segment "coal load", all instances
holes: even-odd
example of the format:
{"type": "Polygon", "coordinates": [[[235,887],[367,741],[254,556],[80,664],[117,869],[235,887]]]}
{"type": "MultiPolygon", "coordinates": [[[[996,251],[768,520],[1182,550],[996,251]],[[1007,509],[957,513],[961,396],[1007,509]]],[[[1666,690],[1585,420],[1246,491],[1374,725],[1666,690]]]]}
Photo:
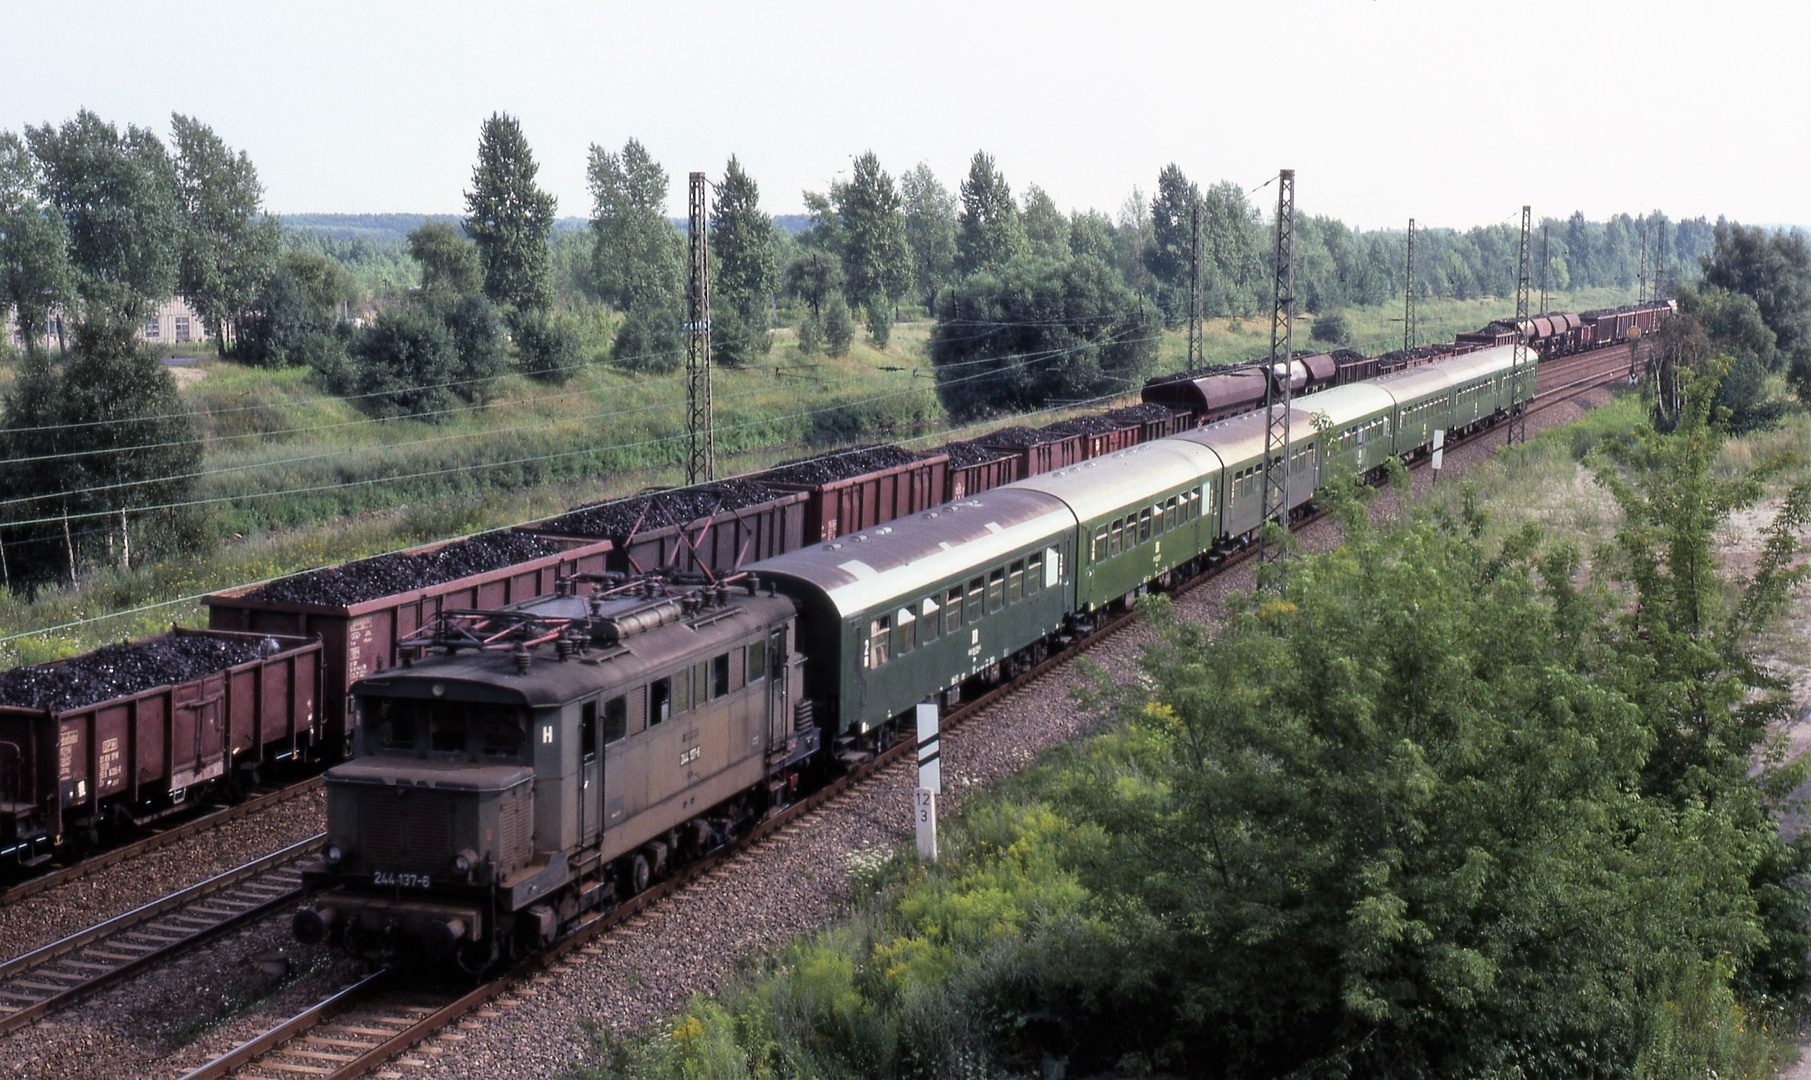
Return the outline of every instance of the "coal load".
{"type": "Polygon", "coordinates": [[[1000,460],[1004,455],[998,451],[971,441],[955,441],[940,447],[938,452],[948,455],[951,468],[964,468],[992,461],[1000,460]]]}
{"type": "Polygon", "coordinates": [[[0,705],[67,711],[163,686],[185,683],[255,659],[260,655],[259,641],[184,634],[106,646],[86,654],[55,663],[14,669],[0,674],[0,705]]]}
{"type": "Polygon", "coordinates": [[[1152,422],[1170,420],[1175,414],[1174,410],[1162,405],[1152,404],[1142,404],[1109,411],[1104,414],[1105,418],[1121,426],[1141,425],[1152,422]]]}
{"type": "Polygon", "coordinates": [[[981,437],[987,446],[1018,449],[1046,443],[1053,440],[1046,431],[1019,426],[1005,428],[989,433],[981,437]]]}
{"type": "Polygon", "coordinates": [[[539,531],[563,535],[608,538],[622,538],[674,526],[685,526],[721,513],[730,512],[773,500],[774,493],[759,483],[744,479],[731,479],[710,484],[640,495],[576,509],[535,527],[539,531]]]}
{"type": "Polygon", "coordinates": [[[513,532],[494,532],[451,543],[429,552],[387,554],[294,575],[270,583],[249,594],[249,598],[263,601],[331,606],[348,606],[377,598],[406,593],[555,554],[563,550],[557,541],[513,532]]]}
{"type": "Polygon", "coordinates": [[[1092,436],[1103,435],[1123,430],[1127,424],[1096,415],[1078,417],[1049,425],[1042,430],[1057,435],[1081,435],[1092,436]]]}
{"type": "Polygon", "coordinates": [[[909,465],[921,460],[917,454],[896,446],[878,444],[856,447],[783,464],[761,475],[762,480],[769,483],[803,486],[820,486],[855,477],[909,465]]]}

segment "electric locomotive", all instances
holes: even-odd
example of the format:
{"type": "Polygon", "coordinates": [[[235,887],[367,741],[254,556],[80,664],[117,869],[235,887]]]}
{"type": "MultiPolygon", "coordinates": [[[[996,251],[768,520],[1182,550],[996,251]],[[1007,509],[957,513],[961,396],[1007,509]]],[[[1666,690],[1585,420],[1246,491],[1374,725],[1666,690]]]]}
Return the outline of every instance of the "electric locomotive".
{"type": "Polygon", "coordinates": [[[312,900],[294,916],[293,931],[304,942],[331,941],[350,951],[387,962],[453,961],[472,973],[551,942],[573,919],[642,890],[677,863],[722,844],[789,795],[820,748],[817,729],[802,701],[795,604],[744,575],[735,583],[686,588],[655,580],[566,581],[558,595],[499,611],[446,612],[407,641],[409,662],[353,685],[357,757],[326,772],[328,835],[320,854],[303,869],[312,900]]]}

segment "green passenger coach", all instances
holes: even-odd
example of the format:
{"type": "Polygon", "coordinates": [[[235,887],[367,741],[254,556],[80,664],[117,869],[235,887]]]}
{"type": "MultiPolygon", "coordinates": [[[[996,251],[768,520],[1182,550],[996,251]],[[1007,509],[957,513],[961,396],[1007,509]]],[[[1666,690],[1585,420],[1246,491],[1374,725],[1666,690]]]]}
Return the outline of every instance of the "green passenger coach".
{"type": "Polygon", "coordinates": [[[952,703],[961,684],[972,676],[998,673],[1025,649],[1040,652],[1045,639],[1062,629],[1073,602],[1076,518],[1061,499],[1008,486],[760,563],[761,578],[795,601],[805,615],[806,638],[801,641],[811,685],[836,689],[834,697],[813,703],[828,711],[823,724],[834,734],[860,734],[882,725],[927,699],[927,686],[952,703]]]}
{"type": "Polygon", "coordinates": [[[1087,614],[1141,591],[1151,581],[1165,582],[1173,572],[1211,548],[1218,538],[1219,458],[1205,446],[1177,439],[1164,439],[1142,444],[1016,483],[1013,487],[1044,492],[1067,503],[1080,525],[1074,611],[1087,614]]]}

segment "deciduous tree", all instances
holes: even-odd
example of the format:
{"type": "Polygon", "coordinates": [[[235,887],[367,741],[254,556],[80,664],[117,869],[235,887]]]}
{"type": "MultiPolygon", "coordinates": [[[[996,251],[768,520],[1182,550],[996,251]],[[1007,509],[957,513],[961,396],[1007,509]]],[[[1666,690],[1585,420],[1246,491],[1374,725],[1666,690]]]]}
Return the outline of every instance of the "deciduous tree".
{"type": "Polygon", "coordinates": [[[714,309],[719,303],[733,309],[748,328],[761,328],[768,324],[768,304],[779,284],[772,218],[760,209],[758,185],[743,169],[733,154],[727,163],[723,179],[716,189],[710,221],[711,297],[714,309]]]}
{"type": "Polygon", "coordinates": [[[852,302],[866,306],[894,301],[911,287],[911,252],[907,241],[906,222],[900,197],[891,176],[882,169],[876,155],[869,151],[856,158],[850,181],[831,185],[831,199],[836,212],[837,232],[847,292],[852,302]]]}
{"type": "Polygon", "coordinates": [[[998,270],[1029,249],[1024,224],[1005,178],[996,168],[993,156],[978,150],[971,161],[970,170],[960,189],[961,212],[959,222],[957,270],[965,275],[984,270],[998,270]]]}
{"type": "Polygon", "coordinates": [[[504,113],[495,113],[482,124],[478,160],[473,170],[471,191],[466,192],[466,233],[477,246],[486,296],[510,312],[543,311],[552,301],[550,238],[556,210],[556,197],[537,186],[538,166],[517,119],[504,113]]]}
{"type": "Polygon", "coordinates": [[[10,306],[29,355],[40,350],[50,327],[51,312],[70,298],[71,277],[67,259],[65,227],[59,214],[39,196],[40,179],[36,164],[22,139],[12,132],[0,132],[0,313],[10,306]]]}
{"type": "Polygon", "coordinates": [[[136,323],[176,291],[182,230],[173,167],[161,141],[149,130],[129,125],[124,134],[86,109],[60,126],[27,127],[25,136],[40,167],[44,197],[63,219],[69,241],[69,261],[74,272],[76,294],[110,318],[136,323]]]}
{"type": "Polygon", "coordinates": [[[263,189],[254,166],[244,151],[233,152],[209,126],[181,114],[172,114],[173,168],[181,225],[177,290],[187,299],[224,355],[233,328],[274,272],[281,243],[280,225],[262,210],[263,189]]]}
{"type": "Polygon", "coordinates": [[[921,163],[901,177],[900,184],[906,222],[907,243],[912,253],[913,279],[923,296],[926,309],[933,310],[938,290],[953,281],[956,262],[957,204],[948,191],[938,180],[927,164],[921,163]]]}

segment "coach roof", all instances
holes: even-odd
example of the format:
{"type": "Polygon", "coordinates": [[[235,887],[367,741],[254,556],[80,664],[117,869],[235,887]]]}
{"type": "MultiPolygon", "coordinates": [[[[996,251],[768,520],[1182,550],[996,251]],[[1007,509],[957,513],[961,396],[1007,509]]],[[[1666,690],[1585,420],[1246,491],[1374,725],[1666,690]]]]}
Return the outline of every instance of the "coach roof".
{"type": "Polygon", "coordinates": [[[989,565],[1012,552],[1045,542],[1076,529],[1076,517],[1062,500],[1042,492],[1006,486],[821,544],[814,544],[749,567],[764,578],[774,575],[807,583],[823,593],[841,616],[858,613],[989,565]]]}

